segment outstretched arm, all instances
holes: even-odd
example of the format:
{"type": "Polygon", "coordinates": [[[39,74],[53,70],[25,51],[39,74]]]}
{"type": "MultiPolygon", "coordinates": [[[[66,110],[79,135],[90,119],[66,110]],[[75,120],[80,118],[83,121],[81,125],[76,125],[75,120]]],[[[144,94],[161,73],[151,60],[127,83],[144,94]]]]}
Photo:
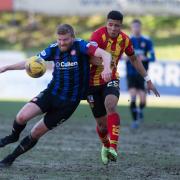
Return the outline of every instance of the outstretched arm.
{"type": "Polygon", "coordinates": [[[147,83],[147,89],[149,93],[150,91],[151,89],[155,95],[159,97],[160,96],[159,92],[158,92],[150,79],[150,78],[147,73],[141,61],[139,61],[135,55],[133,55],[129,57],[130,59],[131,64],[134,66],[134,67],[141,75],[145,80],[147,83]]]}
{"type": "Polygon", "coordinates": [[[12,70],[24,70],[25,69],[25,65],[26,61],[22,61],[20,62],[15,64],[3,66],[4,67],[0,67],[0,73],[7,72],[5,71],[12,70]]]}
{"type": "Polygon", "coordinates": [[[100,48],[97,48],[94,54],[95,57],[101,58],[103,63],[102,64],[104,67],[104,69],[102,73],[101,74],[102,78],[107,82],[111,80],[112,73],[111,66],[111,62],[112,58],[111,54],[104,50],[100,48]]]}

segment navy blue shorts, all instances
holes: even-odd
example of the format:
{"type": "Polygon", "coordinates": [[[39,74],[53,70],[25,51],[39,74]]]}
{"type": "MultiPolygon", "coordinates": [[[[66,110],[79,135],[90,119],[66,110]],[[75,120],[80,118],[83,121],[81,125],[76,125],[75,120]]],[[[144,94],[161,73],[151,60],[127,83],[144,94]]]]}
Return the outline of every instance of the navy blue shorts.
{"type": "Polygon", "coordinates": [[[144,79],[141,75],[137,74],[139,75],[128,75],[127,78],[128,89],[133,88],[135,88],[139,90],[143,90],[144,92],[145,88],[145,83],[144,79]]]}

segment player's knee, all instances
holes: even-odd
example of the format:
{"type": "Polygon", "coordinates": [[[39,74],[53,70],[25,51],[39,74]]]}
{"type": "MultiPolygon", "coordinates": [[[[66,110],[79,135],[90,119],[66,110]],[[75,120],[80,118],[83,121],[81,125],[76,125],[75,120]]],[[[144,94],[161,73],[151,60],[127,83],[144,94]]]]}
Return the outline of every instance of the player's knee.
{"type": "Polygon", "coordinates": [[[17,122],[21,124],[25,124],[27,121],[27,117],[26,113],[19,113],[18,115],[17,113],[16,120],[17,122]]]}
{"type": "Polygon", "coordinates": [[[106,107],[107,113],[111,113],[116,112],[116,106],[111,104],[107,104],[106,107]]]}
{"type": "Polygon", "coordinates": [[[50,131],[49,130],[44,123],[42,119],[41,121],[40,121],[33,127],[31,131],[31,135],[34,139],[38,139],[43,136],[46,132],[50,131]]]}
{"type": "Polygon", "coordinates": [[[111,113],[116,112],[116,104],[111,101],[107,100],[106,102],[105,100],[105,106],[107,113],[111,113]]]}
{"type": "Polygon", "coordinates": [[[39,139],[41,136],[42,132],[40,127],[36,126],[32,128],[34,129],[31,130],[31,136],[35,139],[39,139]]]}

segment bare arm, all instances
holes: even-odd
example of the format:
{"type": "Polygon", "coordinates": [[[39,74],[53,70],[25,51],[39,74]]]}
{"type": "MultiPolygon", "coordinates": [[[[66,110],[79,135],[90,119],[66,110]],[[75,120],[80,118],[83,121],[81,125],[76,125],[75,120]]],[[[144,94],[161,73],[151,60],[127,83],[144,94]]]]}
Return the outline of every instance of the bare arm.
{"type": "Polygon", "coordinates": [[[111,62],[112,58],[111,54],[104,50],[100,48],[97,48],[95,52],[94,56],[102,59],[103,63],[102,64],[104,67],[104,69],[102,73],[101,72],[102,78],[106,81],[110,81],[111,79],[112,72],[111,67],[111,62]]]}
{"type": "Polygon", "coordinates": [[[139,72],[142,77],[146,77],[147,75],[147,73],[141,61],[140,62],[134,54],[133,56],[129,56],[131,64],[133,65],[135,69],[139,72]]]}
{"type": "Polygon", "coordinates": [[[5,71],[12,70],[24,70],[25,69],[25,65],[26,61],[22,61],[20,62],[15,64],[3,66],[4,67],[0,67],[0,73],[7,72],[5,71]]]}
{"type": "Polygon", "coordinates": [[[156,96],[160,96],[159,92],[158,92],[153,84],[150,79],[141,61],[137,59],[138,58],[134,55],[129,57],[130,59],[131,64],[134,66],[134,67],[140,74],[145,80],[147,83],[147,89],[150,94],[150,90],[152,90],[156,96]]]}
{"type": "Polygon", "coordinates": [[[103,61],[104,68],[111,68],[111,62],[112,58],[111,54],[104,50],[100,48],[96,48],[98,49],[96,50],[94,56],[100,58],[102,58],[102,63],[103,61]]]}

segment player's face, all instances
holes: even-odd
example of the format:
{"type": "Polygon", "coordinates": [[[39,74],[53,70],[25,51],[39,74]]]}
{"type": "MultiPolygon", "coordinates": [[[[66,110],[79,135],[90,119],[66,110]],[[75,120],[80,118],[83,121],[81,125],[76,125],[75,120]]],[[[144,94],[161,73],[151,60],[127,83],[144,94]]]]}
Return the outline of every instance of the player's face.
{"type": "Polygon", "coordinates": [[[59,46],[59,47],[61,50],[61,51],[65,52],[63,51],[68,51],[72,45],[74,40],[74,36],[73,38],[72,35],[69,33],[61,35],[57,35],[57,42],[59,46]]]}
{"type": "Polygon", "coordinates": [[[108,33],[111,38],[116,38],[119,34],[121,30],[122,22],[120,20],[116,20],[108,19],[107,23],[106,27],[107,25],[107,29],[108,33]]]}
{"type": "Polygon", "coordinates": [[[139,36],[141,33],[141,25],[138,23],[132,23],[131,28],[132,33],[136,36],[139,36]]]}

